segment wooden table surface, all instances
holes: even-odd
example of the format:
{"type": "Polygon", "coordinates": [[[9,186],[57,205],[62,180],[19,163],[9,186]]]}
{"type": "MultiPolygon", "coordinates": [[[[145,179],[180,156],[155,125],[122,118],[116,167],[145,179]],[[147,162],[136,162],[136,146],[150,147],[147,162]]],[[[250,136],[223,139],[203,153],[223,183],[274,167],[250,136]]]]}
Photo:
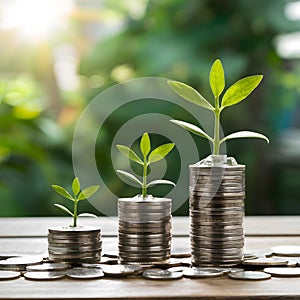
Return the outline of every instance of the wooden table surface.
{"type": "MultiPolygon", "coordinates": [[[[273,277],[269,280],[261,281],[243,281],[231,280],[225,277],[202,279],[192,279],[184,278],[172,281],[155,281],[138,278],[130,278],[122,279],[105,277],[101,279],[91,280],[79,280],[65,279],[54,281],[30,281],[22,277],[14,280],[0,281],[0,299],[148,299],[241,299],[245,300],[252,299],[300,299],[300,278],[285,278],[273,277]]],[[[53,226],[68,225],[70,219],[66,218],[0,218],[0,253],[40,254],[47,252],[47,228],[53,226]]],[[[300,245],[300,216],[259,216],[259,217],[245,217],[246,251],[266,250],[275,245],[300,245]]],[[[103,253],[117,251],[117,220],[112,218],[99,218],[98,220],[92,219],[86,219],[80,222],[86,225],[101,225],[103,236],[103,253]]],[[[188,233],[189,229],[189,221],[187,217],[173,217],[173,246],[189,245],[188,233]]]]}

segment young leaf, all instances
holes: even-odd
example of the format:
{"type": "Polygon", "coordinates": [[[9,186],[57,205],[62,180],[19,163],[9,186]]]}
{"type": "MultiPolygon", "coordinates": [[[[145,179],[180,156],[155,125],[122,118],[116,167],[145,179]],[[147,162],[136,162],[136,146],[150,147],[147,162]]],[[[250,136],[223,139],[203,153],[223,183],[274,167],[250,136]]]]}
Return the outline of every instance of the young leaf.
{"type": "Polygon", "coordinates": [[[98,218],[95,214],[87,213],[82,213],[77,216],[79,217],[91,217],[98,218]]]}
{"type": "Polygon", "coordinates": [[[80,183],[78,177],[75,177],[72,183],[72,190],[74,194],[74,196],[77,196],[79,194],[80,190],[80,183]]]}
{"type": "Polygon", "coordinates": [[[74,201],[74,199],[69,193],[69,192],[62,187],[58,185],[52,185],[52,188],[59,194],[64,197],[73,201],[74,201]]]}
{"type": "Polygon", "coordinates": [[[263,77],[262,75],[256,75],[252,76],[246,77],[238,81],[228,88],[223,97],[222,102],[222,108],[236,104],[243,100],[249,95],[253,92],[254,89],[258,86],[261,81],[263,77]]]}
{"type": "Polygon", "coordinates": [[[167,184],[175,186],[177,185],[171,181],[167,180],[155,180],[150,182],[147,184],[147,187],[149,187],[153,186],[157,184],[167,184]]]}
{"type": "Polygon", "coordinates": [[[62,205],[58,204],[54,204],[54,206],[58,207],[58,208],[72,216],[75,216],[73,214],[69,209],[62,205]]]}
{"type": "Polygon", "coordinates": [[[118,173],[123,175],[133,181],[137,183],[142,186],[143,184],[138,178],[128,172],[120,170],[117,170],[118,173]]]}
{"type": "Polygon", "coordinates": [[[123,145],[116,145],[116,146],[121,153],[125,156],[131,160],[136,162],[142,165],[143,165],[143,161],[139,158],[135,152],[128,147],[123,145]]]}
{"type": "Polygon", "coordinates": [[[209,80],[211,89],[213,93],[216,98],[220,96],[220,95],[223,91],[225,87],[225,81],[224,70],[221,62],[218,58],[213,64],[211,68],[210,73],[209,80]]]}
{"type": "Polygon", "coordinates": [[[200,128],[195,125],[182,121],[176,120],[171,120],[169,121],[191,132],[192,133],[202,137],[206,138],[210,141],[213,142],[214,140],[200,128]]]}
{"type": "Polygon", "coordinates": [[[78,200],[82,200],[86,199],[90,197],[99,189],[99,185],[92,185],[94,186],[90,186],[81,191],[77,198],[78,200]]]}
{"type": "Polygon", "coordinates": [[[225,142],[226,140],[238,138],[259,138],[263,139],[268,143],[269,143],[269,139],[265,136],[261,134],[256,132],[246,131],[239,131],[241,132],[236,132],[229,135],[223,138],[220,142],[221,143],[225,142]]]}
{"type": "Polygon", "coordinates": [[[173,91],[186,100],[204,108],[211,110],[214,110],[214,107],[199,93],[193,88],[181,82],[175,81],[167,81],[168,85],[173,89],[173,91]]]}
{"type": "Polygon", "coordinates": [[[151,152],[149,156],[148,161],[150,163],[156,162],[164,158],[173,148],[175,144],[173,143],[166,143],[168,144],[164,144],[160,146],[159,146],[151,152]]]}
{"type": "Polygon", "coordinates": [[[149,136],[147,132],[145,132],[142,137],[140,143],[140,149],[142,153],[144,156],[145,157],[149,154],[151,146],[150,140],[149,136]]]}

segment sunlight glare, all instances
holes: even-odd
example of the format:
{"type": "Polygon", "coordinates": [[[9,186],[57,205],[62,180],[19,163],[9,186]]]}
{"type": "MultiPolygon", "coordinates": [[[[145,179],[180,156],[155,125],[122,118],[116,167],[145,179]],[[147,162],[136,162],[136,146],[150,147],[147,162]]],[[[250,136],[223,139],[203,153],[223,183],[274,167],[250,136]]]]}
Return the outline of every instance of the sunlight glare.
{"type": "Polygon", "coordinates": [[[74,4],[72,0],[25,0],[16,0],[14,1],[10,1],[6,3],[5,7],[2,7],[2,17],[1,28],[5,30],[12,29],[17,29],[23,37],[33,40],[38,40],[47,36],[57,28],[63,25],[66,16],[72,9],[74,4]]]}

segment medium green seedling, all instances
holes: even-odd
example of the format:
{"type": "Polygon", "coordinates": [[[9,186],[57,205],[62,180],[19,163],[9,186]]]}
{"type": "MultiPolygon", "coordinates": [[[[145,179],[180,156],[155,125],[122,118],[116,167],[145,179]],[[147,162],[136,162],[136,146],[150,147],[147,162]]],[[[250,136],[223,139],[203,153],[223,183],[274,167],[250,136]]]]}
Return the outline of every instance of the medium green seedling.
{"type": "Polygon", "coordinates": [[[220,148],[221,144],[228,140],[238,138],[258,138],[263,139],[269,144],[269,139],[265,136],[259,133],[250,131],[241,131],[230,134],[221,139],[220,136],[220,120],[221,112],[227,107],[231,106],[240,102],[250,95],[260,83],[263,77],[262,75],[255,75],[246,77],[236,82],[227,89],[223,95],[220,102],[220,98],[225,88],[225,79],[224,70],[221,62],[218,58],[213,64],[210,71],[209,80],[210,85],[214,98],[214,106],[200,94],[200,93],[190,86],[178,81],[168,81],[169,86],[173,89],[174,92],[186,100],[213,112],[215,121],[214,126],[214,137],[209,136],[206,132],[197,126],[180,120],[172,120],[170,121],[193,133],[201,137],[208,139],[213,145],[213,155],[220,155],[220,148]]]}
{"type": "Polygon", "coordinates": [[[159,184],[169,184],[175,186],[174,182],[167,180],[155,180],[147,183],[147,176],[148,168],[152,163],[157,162],[163,159],[173,148],[175,144],[173,143],[167,143],[159,146],[151,151],[151,143],[149,135],[146,131],[142,137],[140,141],[140,150],[142,155],[141,159],[133,150],[126,146],[122,145],[115,145],[118,149],[123,155],[142,166],[143,170],[142,182],[134,175],[128,172],[120,170],[116,171],[129,179],[134,182],[140,185],[142,189],[142,196],[144,199],[147,195],[147,188],[159,184]]]}
{"type": "Polygon", "coordinates": [[[96,215],[88,213],[84,213],[78,214],[78,205],[79,201],[85,200],[95,194],[98,189],[99,189],[99,185],[95,185],[87,187],[81,191],[81,187],[79,179],[75,177],[72,183],[72,188],[73,196],[64,188],[58,185],[52,185],[52,188],[60,195],[69,200],[73,202],[73,211],[72,213],[69,209],[62,205],[58,204],[53,204],[60,209],[73,217],[73,225],[70,226],[72,227],[77,227],[77,218],[80,217],[97,217],[96,215]]]}

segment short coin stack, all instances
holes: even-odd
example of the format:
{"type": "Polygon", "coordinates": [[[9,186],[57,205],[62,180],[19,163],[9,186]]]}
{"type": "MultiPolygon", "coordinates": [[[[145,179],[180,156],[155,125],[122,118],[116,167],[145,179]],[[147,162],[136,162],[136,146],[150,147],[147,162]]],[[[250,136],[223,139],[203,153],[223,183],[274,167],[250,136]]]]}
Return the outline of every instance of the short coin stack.
{"type": "Polygon", "coordinates": [[[49,228],[48,239],[48,245],[49,259],[50,259],[56,262],[80,263],[84,263],[88,262],[93,263],[100,262],[101,258],[102,245],[101,234],[101,229],[97,227],[87,226],[77,227],[55,227],[49,228]]]}
{"type": "Polygon", "coordinates": [[[245,166],[237,164],[233,158],[228,158],[224,155],[211,156],[194,165],[190,165],[190,235],[193,266],[233,266],[239,264],[243,259],[244,234],[243,230],[245,187],[245,166]]]}
{"type": "Polygon", "coordinates": [[[158,263],[167,263],[170,257],[171,243],[171,199],[163,198],[154,198],[149,196],[146,198],[139,197],[129,198],[122,198],[118,200],[119,232],[119,260],[123,263],[153,264],[158,263]]]}

